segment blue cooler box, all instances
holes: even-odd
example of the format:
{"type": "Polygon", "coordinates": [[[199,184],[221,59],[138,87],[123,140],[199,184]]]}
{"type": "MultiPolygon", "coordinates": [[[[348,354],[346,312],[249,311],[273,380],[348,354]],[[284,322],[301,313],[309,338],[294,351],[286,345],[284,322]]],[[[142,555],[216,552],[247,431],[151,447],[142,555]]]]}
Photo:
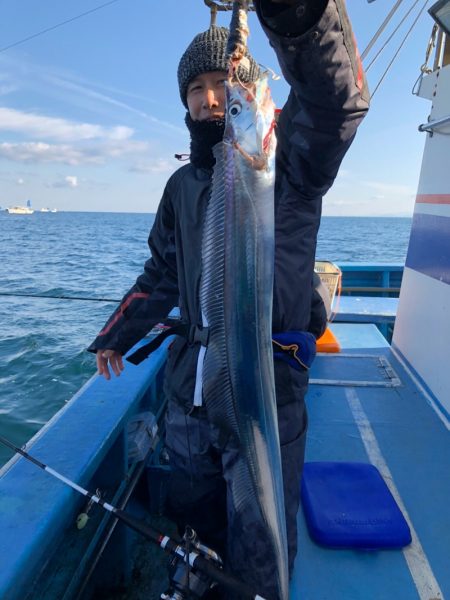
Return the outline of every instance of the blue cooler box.
{"type": "Polygon", "coordinates": [[[388,548],[401,548],[411,543],[411,533],[408,525],[379,471],[373,465],[364,463],[330,462],[308,462],[304,467],[301,496],[304,512],[309,532],[314,541],[326,547],[371,549],[388,548]]]}

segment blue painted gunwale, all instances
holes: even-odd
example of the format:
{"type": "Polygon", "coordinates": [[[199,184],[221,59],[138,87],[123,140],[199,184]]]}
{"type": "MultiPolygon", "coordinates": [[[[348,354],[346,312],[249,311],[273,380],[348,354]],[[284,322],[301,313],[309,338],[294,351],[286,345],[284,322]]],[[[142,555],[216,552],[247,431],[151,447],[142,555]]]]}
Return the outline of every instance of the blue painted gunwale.
{"type": "Polygon", "coordinates": [[[342,292],[340,296],[335,298],[333,305],[333,320],[337,323],[375,323],[386,339],[391,340],[393,327],[397,313],[399,291],[403,276],[404,265],[399,263],[390,264],[356,263],[342,262],[338,264],[342,272],[342,292]]]}
{"type": "MultiPolygon", "coordinates": [[[[125,428],[129,419],[141,410],[147,396],[157,393],[156,386],[160,384],[170,338],[153,354],[151,361],[146,361],[137,367],[127,369],[113,382],[108,382],[97,376],[92,377],[71,400],[27,445],[27,450],[40,461],[81,485],[89,488],[89,483],[99,468],[106,463],[111,452],[115,459],[111,474],[118,488],[125,477],[127,468],[127,454],[125,428]]],[[[0,572],[0,599],[5,600],[23,600],[34,586],[36,579],[55,550],[67,527],[73,526],[83,500],[80,495],[17,455],[0,470],[0,554],[2,561],[0,572]]],[[[61,600],[58,598],[47,598],[44,600],[61,600]]]]}
{"type": "Polygon", "coordinates": [[[383,292],[383,288],[392,288],[399,290],[401,283],[403,274],[404,264],[400,263],[367,263],[339,262],[337,264],[342,272],[342,283],[343,295],[386,296],[398,297],[398,292],[383,292]],[[359,288],[380,288],[375,292],[364,292],[359,288]],[[351,291],[351,288],[357,288],[357,291],[351,291]]]}
{"type": "Polygon", "coordinates": [[[333,320],[339,323],[375,323],[383,335],[390,341],[392,337],[393,326],[397,312],[399,291],[403,277],[404,265],[399,263],[390,264],[378,263],[356,263],[342,262],[338,264],[342,272],[342,292],[339,298],[335,299],[333,306],[334,313],[333,320]]]}

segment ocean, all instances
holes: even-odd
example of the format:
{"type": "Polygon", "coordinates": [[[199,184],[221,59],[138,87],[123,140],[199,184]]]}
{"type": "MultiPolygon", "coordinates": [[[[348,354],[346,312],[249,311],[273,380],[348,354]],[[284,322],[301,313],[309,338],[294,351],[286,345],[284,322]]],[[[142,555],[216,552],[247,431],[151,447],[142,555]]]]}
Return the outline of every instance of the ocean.
{"type": "MultiPolygon", "coordinates": [[[[98,298],[120,299],[140,273],[144,262],[149,256],[147,237],[154,218],[151,214],[63,212],[55,213],[35,213],[30,216],[0,214],[0,433],[21,446],[50,419],[95,372],[95,357],[85,350],[116,306],[115,302],[53,299],[1,295],[5,293],[59,295],[98,298]]],[[[319,236],[317,258],[337,262],[405,263],[411,218],[323,217],[319,236]]],[[[12,455],[8,450],[0,446],[0,466],[12,455]]]]}

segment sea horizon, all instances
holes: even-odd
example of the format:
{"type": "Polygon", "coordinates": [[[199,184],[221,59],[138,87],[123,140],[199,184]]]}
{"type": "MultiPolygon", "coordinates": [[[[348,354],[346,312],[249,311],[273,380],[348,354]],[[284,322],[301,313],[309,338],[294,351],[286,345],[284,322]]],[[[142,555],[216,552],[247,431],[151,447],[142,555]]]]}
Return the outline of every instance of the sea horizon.
{"type": "MultiPolygon", "coordinates": [[[[56,206],[56,212],[59,213],[94,214],[126,214],[133,215],[131,214],[146,215],[156,215],[156,212],[134,211],[96,210],[91,211],[87,210],[65,209],[58,209],[56,206]]],[[[362,215],[353,215],[349,214],[337,215],[331,215],[323,214],[321,219],[326,218],[407,218],[412,219],[413,214],[411,213],[403,214],[384,214],[362,215]]],[[[6,207],[0,206],[0,212],[6,212],[7,208],[14,206],[24,206],[24,204],[16,203],[6,207]]],[[[32,207],[34,213],[42,213],[41,209],[46,207],[32,207]]],[[[46,214],[46,211],[42,211],[46,214]]]]}

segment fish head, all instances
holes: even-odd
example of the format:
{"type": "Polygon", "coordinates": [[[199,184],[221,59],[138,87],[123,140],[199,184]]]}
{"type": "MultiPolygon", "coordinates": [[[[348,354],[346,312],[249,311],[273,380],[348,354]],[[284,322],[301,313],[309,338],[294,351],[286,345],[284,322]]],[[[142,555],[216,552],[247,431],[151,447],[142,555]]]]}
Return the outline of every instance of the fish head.
{"type": "Polygon", "coordinates": [[[263,75],[260,79],[250,85],[244,85],[235,80],[226,80],[226,108],[225,115],[226,123],[224,137],[224,142],[234,145],[240,152],[250,160],[253,159],[255,165],[267,163],[274,157],[276,144],[275,130],[275,105],[271,97],[267,76],[263,75]]]}

